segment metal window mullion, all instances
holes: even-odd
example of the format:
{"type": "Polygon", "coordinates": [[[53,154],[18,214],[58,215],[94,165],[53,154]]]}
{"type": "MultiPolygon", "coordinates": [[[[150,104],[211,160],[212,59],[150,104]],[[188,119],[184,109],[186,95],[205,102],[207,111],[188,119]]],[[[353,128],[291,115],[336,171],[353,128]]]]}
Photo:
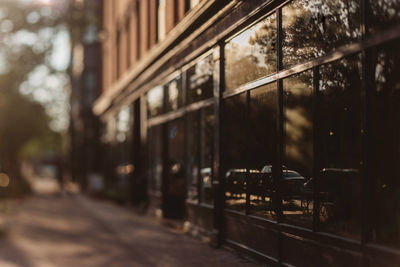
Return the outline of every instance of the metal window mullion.
{"type": "Polygon", "coordinates": [[[245,122],[245,160],[244,158],[246,170],[245,181],[245,193],[246,199],[245,210],[245,214],[248,215],[250,214],[250,194],[249,187],[250,177],[249,172],[250,174],[249,163],[249,139],[250,141],[249,134],[249,124],[250,104],[250,91],[246,91],[246,103],[244,116],[245,122]]]}
{"type": "Polygon", "coordinates": [[[314,232],[319,231],[319,202],[320,204],[319,195],[320,197],[318,184],[320,176],[321,164],[320,157],[321,159],[321,144],[320,135],[321,137],[320,124],[321,119],[320,116],[320,90],[319,92],[320,73],[319,66],[313,68],[313,123],[313,162],[313,177],[314,181],[312,185],[313,195],[313,223],[312,228],[314,232]]]}
{"type": "MultiPolygon", "coordinates": [[[[277,145],[277,166],[275,166],[276,171],[274,173],[274,178],[276,187],[277,215],[277,221],[278,223],[282,222],[282,208],[281,185],[282,170],[283,160],[283,133],[284,135],[283,126],[283,86],[282,79],[278,79],[277,82],[278,102],[277,105],[277,138],[278,136],[277,145]]],[[[277,47],[278,45],[277,54],[277,67],[278,73],[283,67],[283,60],[282,45],[283,41],[282,22],[282,11],[280,7],[276,12],[277,32],[277,47]]]]}
{"type": "MultiPolygon", "coordinates": [[[[369,50],[363,49],[361,54],[362,58],[361,86],[362,120],[362,160],[363,164],[361,167],[361,208],[362,212],[361,223],[362,227],[361,236],[361,241],[362,245],[368,243],[372,238],[371,220],[368,219],[371,218],[371,210],[369,209],[371,202],[372,188],[372,181],[371,172],[369,164],[369,143],[370,145],[368,118],[370,106],[370,90],[371,84],[370,80],[373,74],[370,70],[371,63],[369,50]]],[[[368,35],[369,27],[367,18],[369,13],[369,0],[361,0],[361,28],[362,40],[365,40],[368,35]]]]}
{"type": "MultiPolygon", "coordinates": [[[[278,77],[277,82],[277,100],[278,98],[277,107],[277,131],[276,164],[277,166],[273,167],[273,177],[276,194],[275,198],[276,206],[276,219],[278,224],[282,222],[282,202],[281,189],[283,154],[283,90],[283,86],[282,79],[278,77]]],[[[283,69],[283,54],[282,50],[283,38],[282,15],[282,8],[278,8],[276,11],[277,35],[277,72],[283,69]]],[[[282,256],[284,248],[282,243],[283,233],[279,227],[278,238],[278,262],[282,263],[282,256]]]]}
{"type": "Polygon", "coordinates": [[[202,158],[202,152],[203,148],[202,146],[204,138],[203,131],[204,124],[203,121],[204,117],[203,110],[205,109],[201,109],[197,111],[194,111],[197,113],[196,118],[198,121],[198,127],[199,125],[198,131],[199,131],[197,135],[198,149],[197,154],[198,158],[197,162],[198,166],[197,175],[197,181],[198,199],[198,203],[202,203],[203,201],[203,195],[202,188],[203,186],[201,174],[202,158]]]}
{"type": "Polygon", "coordinates": [[[215,244],[218,247],[222,245],[224,236],[224,223],[223,216],[225,201],[225,178],[221,168],[222,160],[222,147],[221,143],[222,127],[222,93],[225,86],[224,67],[224,41],[222,40],[217,48],[219,51],[219,58],[218,65],[216,64],[217,69],[214,74],[218,73],[218,77],[214,77],[214,96],[215,100],[214,107],[215,118],[214,129],[214,144],[213,171],[212,186],[214,194],[214,229],[217,230],[215,244]]]}

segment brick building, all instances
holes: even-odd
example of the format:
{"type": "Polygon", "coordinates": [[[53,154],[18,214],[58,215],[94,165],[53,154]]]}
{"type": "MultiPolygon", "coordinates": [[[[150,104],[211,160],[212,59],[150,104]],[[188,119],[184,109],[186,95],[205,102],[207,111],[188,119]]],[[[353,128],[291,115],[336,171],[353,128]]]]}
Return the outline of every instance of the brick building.
{"type": "Polygon", "coordinates": [[[230,246],[254,256],[263,262],[289,266],[396,266],[400,261],[400,204],[398,198],[400,191],[400,172],[397,167],[400,162],[400,89],[399,85],[400,5],[398,0],[378,1],[356,0],[271,0],[267,1],[213,0],[192,1],[178,0],[104,0],[102,58],[102,92],[93,105],[93,111],[104,124],[100,140],[105,151],[102,165],[108,188],[138,204],[148,203],[150,211],[158,210],[164,217],[187,221],[191,228],[211,238],[215,244],[230,246]]]}

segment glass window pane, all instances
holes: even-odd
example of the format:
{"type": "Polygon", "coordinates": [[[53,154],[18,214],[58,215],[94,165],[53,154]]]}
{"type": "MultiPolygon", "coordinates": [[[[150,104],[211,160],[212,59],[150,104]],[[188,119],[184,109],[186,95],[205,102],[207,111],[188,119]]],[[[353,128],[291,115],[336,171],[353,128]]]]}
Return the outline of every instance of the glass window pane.
{"type": "Polygon", "coordinates": [[[245,182],[246,176],[246,155],[245,157],[246,149],[246,92],[227,99],[223,101],[223,119],[221,143],[222,143],[222,169],[226,179],[226,204],[228,208],[245,212],[246,196],[245,182]]]}
{"type": "Polygon", "coordinates": [[[188,187],[187,190],[188,200],[198,200],[198,194],[199,160],[199,144],[200,138],[199,134],[200,130],[200,115],[198,111],[194,111],[196,112],[189,113],[187,119],[187,129],[188,131],[187,138],[188,153],[186,165],[187,164],[187,183],[188,187]]]}
{"type": "Polygon", "coordinates": [[[316,0],[312,1],[306,0],[296,0],[282,8],[283,45],[283,63],[285,68],[320,56],[332,51],[339,46],[344,45],[356,40],[361,36],[360,29],[360,8],[357,0],[316,0]]]}
{"type": "Polygon", "coordinates": [[[162,159],[162,126],[158,125],[151,128],[149,128],[149,141],[148,139],[149,158],[148,162],[149,162],[148,174],[149,180],[149,190],[153,192],[161,193],[161,185],[163,168],[162,159]]]}
{"type": "Polygon", "coordinates": [[[361,212],[360,176],[361,154],[361,115],[360,74],[361,64],[359,54],[333,63],[322,66],[320,70],[321,76],[319,92],[320,97],[319,128],[320,155],[319,160],[321,164],[319,172],[320,177],[318,183],[320,204],[319,211],[319,219],[322,230],[336,233],[342,236],[359,239],[361,226],[360,222],[361,212]]]}
{"type": "Polygon", "coordinates": [[[277,43],[276,16],[273,14],[240,34],[228,42],[225,46],[225,81],[227,90],[233,89],[241,85],[272,73],[276,72],[277,62],[277,43]]]}
{"type": "Polygon", "coordinates": [[[182,81],[181,76],[179,76],[168,83],[167,82],[166,89],[166,111],[173,111],[183,107],[184,103],[184,97],[182,85],[182,81]]]}
{"type": "Polygon", "coordinates": [[[188,103],[190,104],[195,102],[201,100],[213,97],[213,77],[214,67],[213,56],[212,54],[198,62],[193,66],[187,70],[187,83],[188,103]]]}
{"type": "Polygon", "coordinates": [[[400,41],[395,41],[385,46],[377,48],[372,51],[372,63],[373,83],[374,87],[371,88],[371,109],[369,121],[371,138],[369,143],[372,146],[368,149],[371,155],[370,166],[373,190],[371,219],[373,228],[372,237],[375,242],[400,248],[400,167],[400,79],[399,75],[400,71],[400,52],[399,54],[400,41]]]}
{"type": "Polygon", "coordinates": [[[116,122],[116,131],[117,133],[116,138],[119,143],[123,143],[128,140],[131,136],[133,132],[132,128],[133,124],[133,112],[131,106],[125,106],[120,109],[120,110],[117,115],[116,122]]]}
{"type": "Polygon", "coordinates": [[[312,71],[308,71],[283,80],[284,106],[284,157],[282,171],[281,191],[282,199],[282,211],[286,222],[297,225],[310,228],[312,227],[313,211],[313,200],[312,187],[306,185],[313,176],[313,164],[314,160],[313,145],[313,94],[312,71]]]}
{"type": "Polygon", "coordinates": [[[147,94],[147,101],[148,115],[149,117],[153,117],[162,114],[163,110],[164,96],[163,86],[159,86],[152,88],[147,94]]]}
{"type": "Polygon", "coordinates": [[[213,153],[214,121],[215,117],[214,112],[214,105],[206,108],[202,109],[201,132],[201,164],[200,173],[201,177],[202,203],[213,204],[212,185],[212,179],[213,153]]]}
{"type": "Polygon", "coordinates": [[[370,5],[370,10],[371,14],[368,17],[368,22],[370,25],[370,32],[373,33],[377,32],[380,30],[384,30],[390,27],[394,26],[399,25],[400,21],[400,0],[376,0],[372,1],[369,1],[370,5]]]}
{"type": "Polygon", "coordinates": [[[165,176],[166,185],[164,193],[165,200],[163,204],[164,206],[164,215],[168,218],[182,218],[184,211],[184,201],[186,194],[186,189],[185,170],[184,165],[185,161],[184,138],[184,119],[181,118],[167,123],[167,140],[166,167],[165,176]]]}
{"type": "Polygon", "coordinates": [[[277,143],[277,86],[275,82],[250,91],[250,96],[249,115],[248,122],[249,126],[248,159],[248,166],[251,171],[249,173],[249,183],[250,213],[270,219],[276,219],[276,205],[273,201],[276,192],[272,174],[272,170],[276,165],[277,143]]]}

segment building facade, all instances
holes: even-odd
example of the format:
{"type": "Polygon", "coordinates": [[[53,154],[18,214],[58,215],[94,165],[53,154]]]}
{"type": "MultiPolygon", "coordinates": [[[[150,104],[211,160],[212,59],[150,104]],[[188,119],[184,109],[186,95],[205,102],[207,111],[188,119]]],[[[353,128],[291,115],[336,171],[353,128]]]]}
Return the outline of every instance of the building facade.
{"type": "Polygon", "coordinates": [[[100,174],[101,159],[98,155],[100,154],[101,148],[99,140],[100,127],[99,118],[93,114],[92,107],[94,102],[102,92],[102,72],[101,49],[100,31],[102,28],[102,1],[96,0],[82,0],[84,1],[70,0],[70,19],[71,49],[72,53],[70,66],[71,88],[71,94],[70,99],[71,111],[69,132],[70,140],[70,159],[68,160],[73,180],[79,182],[84,190],[87,190],[88,178],[100,174]]]}
{"type": "Polygon", "coordinates": [[[159,212],[165,217],[188,221],[191,228],[210,237],[213,243],[233,247],[268,263],[289,266],[398,266],[400,258],[400,171],[397,166],[400,162],[400,58],[400,2],[396,0],[379,1],[357,0],[271,0],[267,1],[213,0],[192,1],[178,0],[104,0],[104,39],[102,46],[103,91],[92,107],[104,125],[101,139],[104,149],[104,174],[110,186],[137,204],[159,212]]]}

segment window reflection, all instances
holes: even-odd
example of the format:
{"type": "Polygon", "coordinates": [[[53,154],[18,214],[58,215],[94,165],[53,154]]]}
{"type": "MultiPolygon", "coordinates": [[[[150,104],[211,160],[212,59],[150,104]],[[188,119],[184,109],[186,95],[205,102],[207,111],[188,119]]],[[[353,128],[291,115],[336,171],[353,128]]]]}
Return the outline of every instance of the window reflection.
{"type": "Polygon", "coordinates": [[[181,76],[179,76],[168,83],[167,82],[166,89],[166,111],[173,111],[178,109],[179,108],[183,107],[184,103],[184,96],[183,92],[181,76]]]}
{"type": "Polygon", "coordinates": [[[161,191],[161,185],[163,168],[162,161],[162,126],[158,125],[153,127],[149,129],[148,134],[148,153],[149,157],[148,162],[149,166],[148,170],[149,184],[149,189],[151,192],[155,192],[159,194],[161,191]]]}
{"type": "Polygon", "coordinates": [[[189,113],[187,117],[187,128],[188,132],[187,139],[188,152],[187,163],[187,186],[188,184],[187,192],[187,196],[189,200],[198,200],[198,195],[199,169],[199,144],[200,138],[199,134],[200,130],[200,115],[198,111],[194,111],[196,112],[189,113]]]}
{"type": "Polygon", "coordinates": [[[236,88],[238,86],[257,79],[266,75],[276,72],[277,58],[277,34],[275,13],[237,36],[228,42],[225,46],[225,74],[226,88],[227,90],[236,88]]]}
{"type": "Polygon", "coordinates": [[[318,181],[320,203],[319,210],[319,217],[322,230],[336,233],[349,238],[360,238],[361,197],[360,192],[361,139],[361,113],[360,72],[361,66],[360,55],[356,55],[331,64],[321,66],[320,95],[320,112],[319,117],[320,137],[320,150],[321,154],[319,159],[321,163],[319,182],[318,181]]]}
{"type": "Polygon", "coordinates": [[[306,0],[296,0],[282,8],[282,14],[283,22],[282,24],[284,37],[283,40],[283,63],[285,68],[320,56],[332,51],[337,47],[358,39],[361,35],[360,28],[360,8],[357,0],[329,0],[331,1],[317,0],[312,1],[306,0]]]}
{"type": "Polygon", "coordinates": [[[313,201],[312,187],[308,187],[307,184],[313,176],[313,163],[314,159],[313,148],[313,93],[312,72],[308,71],[288,78],[283,81],[284,104],[284,165],[282,169],[281,191],[282,199],[282,210],[285,221],[297,225],[310,228],[312,227],[313,201]]]}
{"type": "Polygon", "coordinates": [[[159,115],[163,112],[163,106],[164,96],[163,87],[161,86],[157,86],[153,88],[147,93],[147,99],[148,115],[149,117],[153,117],[159,115]]]}
{"type": "Polygon", "coordinates": [[[399,25],[400,21],[400,0],[376,0],[372,1],[369,1],[370,5],[370,10],[371,14],[368,16],[370,27],[370,32],[373,33],[386,29],[391,26],[399,25]]]}
{"type": "Polygon", "coordinates": [[[250,91],[249,121],[248,164],[250,169],[249,178],[249,185],[250,213],[270,219],[276,219],[276,202],[273,201],[276,191],[275,181],[273,179],[272,170],[276,163],[277,141],[277,87],[275,82],[250,91]]]}
{"type": "Polygon", "coordinates": [[[181,118],[167,123],[167,137],[166,170],[166,182],[165,195],[168,198],[165,203],[166,207],[165,212],[165,217],[176,218],[182,218],[184,211],[184,201],[186,193],[185,168],[184,134],[184,120],[181,118]]]}
{"type": "Polygon", "coordinates": [[[202,203],[213,204],[212,183],[212,177],[213,153],[214,121],[215,117],[214,112],[214,107],[210,106],[202,110],[201,129],[201,159],[200,163],[201,167],[200,169],[201,185],[201,189],[202,203]]]}
{"type": "Polygon", "coordinates": [[[193,103],[197,101],[209,98],[213,96],[213,75],[214,67],[213,56],[212,54],[198,62],[195,65],[188,69],[187,74],[187,82],[188,104],[193,103]]]}
{"type": "Polygon", "coordinates": [[[225,100],[223,104],[223,123],[222,127],[223,131],[221,140],[222,144],[222,169],[225,174],[226,184],[226,204],[229,208],[245,212],[246,202],[246,154],[246,93],[242,93],[242,94],[234,96],[225,100]]]}
{"type": "Polygon", "coordinates": [[[374,241],[399,248],[400,244],[400,170],[398,166],[400,165],[400,143],[399,139],[400,133],[400,78],[398,74],[400,73],[400,55],[399,53],[400,41],[395,41],[385,46],[377,48],[372,51],[372,64],[371,68],[374,87],[371,90],[371,115],[369,120],[371,128],[371,165],[373,193],[371,204],[373,208],[371,221],[373,226],[372,237],[374,241]]]}
{"type": "Polygon", "coordinates": [[[116,130],[117,133],[116,138],[118,142],[122,143],[126,141],[131,135],[131,131],[130,133],[132,123],[133,123],[132,109],[128,106],[124,106],[118,113],[117,117],[116,130]]]}

